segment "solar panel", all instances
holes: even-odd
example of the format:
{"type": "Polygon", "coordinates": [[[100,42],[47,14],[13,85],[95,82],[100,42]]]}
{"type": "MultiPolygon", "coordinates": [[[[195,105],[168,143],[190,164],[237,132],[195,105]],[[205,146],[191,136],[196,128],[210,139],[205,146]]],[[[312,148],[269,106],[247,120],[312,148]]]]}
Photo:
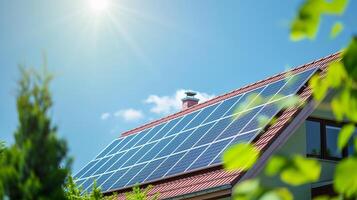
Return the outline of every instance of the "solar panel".
{"type": "Polygon", "coordinates": [[[231,145],[242,142],[251,142],[264,128],[274,116],[282,110],[279,104],[298,92],[298,91],[318,68],[314,68],[282,79],[221,101],[214,104],[149,128],[138,133],[119,138],[112,142],[90,162],[74,176],[77,184],[82,186],[85,190],[90,191],[94,178],[104,192],[126,187],[130,187],[137,183],[145,183],[172,176],[220,164],[223,152],[231,145]],[[266,120],[261,120],[263,115],[266,120]]]}

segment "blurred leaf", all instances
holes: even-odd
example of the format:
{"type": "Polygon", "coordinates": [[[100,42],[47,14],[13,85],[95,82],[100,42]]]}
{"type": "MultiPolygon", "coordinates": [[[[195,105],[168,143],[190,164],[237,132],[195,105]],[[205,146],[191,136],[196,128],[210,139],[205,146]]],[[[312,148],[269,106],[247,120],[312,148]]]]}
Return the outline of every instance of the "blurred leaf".
{"type": "Polygon", "coordinates": [[[351,157],[349,157],[339,162],[336,168],[334,180],[334,189],[338,192],[345,195],[346,197],[350,197],[355,196],[357,195],[357,158],[351,157]]]}
{"type": "Polygon", "coordinates": [[[262,97],[257,93],[253,93],[253,94],[248,95],[243,102],[242,102],[238,105],[236,107],[234,111],[234,114],[237,114],[242,112],[245,111],[248,106],[250,106],[251,103],[257,101],[257,102],[261,102],[262,101],[262,97]]]}
{"type": "Polygon", "coordinates": [[[321,196],[319,196],[314,198],[313,200],[329,200],[330,199],[329,196],[325,195],[321,196]]]}
{"type": "Polygon", "coordinates": [[[293,196],[290,191],[286,188],[277,188],[264,194],[260,199],[261,200],[292,200],[293,198],[293,196]]]}
{"type": "Polygon", "coordinates": [[[353,133],[355,129],[355,125],[353,124],[347,124],[349,125],[344,125],[341,130],[338,136],[338,142],[337,142],[339,150],[341,150],[345,147],[353,133]]]}
{"type": "Polygon", "coordinates": [[[281,174],[281,180],[288,184],[295,186],[305,184],[310,182],[317,181],[320,175],[321,170],[321,166],[319,162],[315,160],[310,159],[303,157],[300,155],[296,155],[293,159],[293,165],[283,170],[281,174]]]}
{"type": "Polygon", "coordinates": [[[264,115],[261,115],[257,116],[257,120],[260,128],[261,127],[262,127],[269,123],[270,119],[268,116],[264,115]]]}
{"type": "Polygon", "coordinates": [[[346,8],[348,4],[348,0],[335,0],[327,1],[325,0],[324,2],[324,6],[323,11],[325,14],[336,15],[340,15],[344,13],[346,8]]]}
{"type": "Polygon", "coordinates": [[[224,152],[223,158],[224,166],[227,170],[239,170],[237,169],[243,170],[247,170],[251,168],[255,163],[259,155],[259,151],[251,144],[247,143],[241,143],[233,146],[224,152]]]}
{"type": "Polygon", "coordinates": [[[314,39],[316,37],[319,27],[321,19],[322,14],[336,15],[340,15],[344,12],[348,2],[347,0],[334,0],[330,1],[322,0],[305,0],[303,4],[300,7],[297,15],[293,21],[291,25],[290,37],[292,41],[296,41],[301,40],[306,38],[310,39],[314,39]]]}
{"type": "Polygon", "coordinates": [[[344,79],[348,76],[343,65],[343,63],[339,62],[334,62],[330,64],[327,71],[326,78],[328,85],[335,88],[340,87],[343,80],[344,79]]]}
{"type": "Polygon", "coordinates": [[[261,186],[260,188],[260,183],[258,179],[249,179],[251,180],[246,180],[241,182],[234,188],[233,195],[233,199],[236,200],[246,200],[257,199],[261,193],[262,191],[261,186]]]}
{"type": "Polygon", "coordinates": [[[320,101],[326,96],[329,86],[330,85],[321,83],[322,81],[319,76],[320,75],[316,75],[312,76],[309,82],[309,86],[312,88],[313,94],[315,100],[320,101]]]}
{"type": "Polygon", "coordinates": [[[330,38],[336,38],[342,31],[344,27],[342,23],[340,22],[336,22],[331,29],[330,36],[330,38]]]}
{"type": "Polygon", "coordinates": [[[334,98],[331,102],[331,106],[334,116],[335,114],[336,120],[341,121],[343,120],[344,110],[344,105],[341,103],[340,102],[338,98],[334,98]]]}
{"type": "Polygon", "coordinates": [[[280,156],[274,156],[272,157],[271,157],[265,169],[265,171],[266,175],[270,176],[274,176],[285,166],[287,162],[285,158],[280,156]]]}
{"type": "Polygon", "coordinates": [[[342,61],[349,76],[355,81],[357,81],[357,42],[357,36],[353,37],[348,47],[344,52],[342,61]]]}
{"type": "Polygon", "coordinates": [[[297,95],[293,95],[288,97],[282,100],[277,102],[276,104],[277,104],[279,108],[284,109],[293,107],[300,106],[302,102],[301,98],[297,95]]]}

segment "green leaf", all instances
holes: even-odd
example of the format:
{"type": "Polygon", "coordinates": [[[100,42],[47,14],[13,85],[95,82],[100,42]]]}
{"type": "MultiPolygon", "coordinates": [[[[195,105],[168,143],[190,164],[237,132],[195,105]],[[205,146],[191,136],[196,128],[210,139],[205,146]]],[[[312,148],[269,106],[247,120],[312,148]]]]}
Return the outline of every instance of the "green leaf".
{"type": "Polygon", "coordinates": [[[342,23],[340,22],[336,22],[331,29],[330,36],[330,38],[336,38],[342,31],[344,27],[342,23]]]}
{"type": "Polygon", "coordinates": [[[319,196],[314,198],[313,200],[329,200],[330,199],[328,195],[322,195],[324,196],[319,196]]]}
{"type": "Polygon", "coordinates": [[[325,80],[326,79],[328,86],[330,86],[336,88],[340,87],[343,80],[347,78],[348,75],[347,74],[344,67],[342,62],[334,62],[329,65],[325,80]]]}
{"type": "Polygon", "coordinates": [[[338,136],[338,142],[337,142],[339,150],[341,150],[345,147],[353,133],[355,129],[355,125],[353,124],[347,124],[349,125],[344,125],[341,130],[338,136]]]}
{"type": "Polygon", "coordinates": [[[223,156],[223,160],[224,166],[227,170],[247,170],[251,168],[255,163],[258,158],[259,154],[259,151],[252,145],[248,143],[241,143],[233,146],[226,150],[223,156]]]}
{"type": "Polygon", "coordinates": [[[315,100],[320,101],[326,96],[329,86],[327,83],[322,83],[322,81],[319,76],[320,75],[316,75],[312,76],[309,82],[309,86],[310,86],[313,92],[313,96],[315,100]]]}
{"type": "Polygon", "coordinates": [[[334,188],[338,193],[346,195],[346,197],[350,197],[355,196],[357,195],[357,158],[351,157],[349,157],[343,160],[337,165],[334,178],[334,188]]]}
{"type": "Polygon", "coordinates": [[[236,200],[244,200],[257,199],[260,195],[262,191],[261,186],[260,188],[260,183],[258,179],[249,179],[251,180],[246,180],[241,182],[235,186],[233,193],[233,199],[236,200]]]}
{"type": "Polygon", "coordinates": [[[348,0],[332,0],[330,1],[324,1],[323,13],[333,15],[340,15],[344,13],[346,8],[348,4],[348,0]]]}
{"type": "Polygon", "coordinates": [[[287,162],[285,158],[281,156],[275,156],[271,157],[265,169],[265,174],[269,176],[274,176],[285,166],[287,162]]]}
{"type": "Polygon", "coordinates": [[[351,78],[355,81],[357,81],[357,42],[357,37],[355,36],[351,41],[348,47],[344,52],[342,61],[344,65],[347,72],[351,78]]]}
{"type": "Polygon", "coordinates": [[[277,188],[264,194],[260,199],[261,200],[293,200],[293,196],[290,191],[286,188],[277,188]]]}
{"type": "Polygon", "coordinates": [[[321,166],[319,162],[315,160],[305,158],[300,155],[298,155],[293,157],[293,165],[283,170],[281,174],[281,180],[286,183],[291,185],[296,186],[308,183],[315,181],[317,181],[320,175],[321,170],[321,166]]]}
{"type": "Polygon", "coordinates": [[[302,99],[297,95],[293,95],[276,102],[276,104],[277,104],[279,108],[283,109],[299,106],[302,104],[302,99]]]}

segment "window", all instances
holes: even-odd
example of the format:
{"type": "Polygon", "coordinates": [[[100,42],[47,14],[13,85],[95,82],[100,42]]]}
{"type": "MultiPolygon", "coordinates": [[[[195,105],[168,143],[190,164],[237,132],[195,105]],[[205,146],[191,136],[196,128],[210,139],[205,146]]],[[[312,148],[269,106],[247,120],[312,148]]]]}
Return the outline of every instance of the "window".
{"type": "Polygon", "coordinates": [[[307,154],[311,156],[317,156],[321,155],[321,135],[320,124],[319,122],[311,121],[306,121],[306,125],[307,149],[307,154]]]}
{"type": "Polygon", "coordinates": [[[342,158],[342,152],[338,149],[337,144],[338,135],[340,131],[340,128],[338,127],[330,126],[326,126],[326,153],[327,157],[340,158],[342,158]]]}
{"type": "Polygon", "coordinates": [[[343,124],[340,124],[332,121],[320,119],[310,118],[306,122],[306,148],[307,156],[311,157],[315,157],[323,159],[339,160],[346,156],[352,155],[354,151],[354,138],[357,138],[357,128],[354,134],[351,138],[349,142],[347,147],[341,151],[338,149],[337,144],[338,135],[343,124]]]}

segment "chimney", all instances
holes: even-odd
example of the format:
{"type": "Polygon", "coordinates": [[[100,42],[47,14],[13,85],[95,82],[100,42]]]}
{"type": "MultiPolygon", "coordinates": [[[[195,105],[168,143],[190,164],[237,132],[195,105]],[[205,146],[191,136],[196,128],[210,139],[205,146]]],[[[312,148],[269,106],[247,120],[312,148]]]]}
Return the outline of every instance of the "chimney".
{"type": "Polygon", "coordinates": [[[197,104],[198,104],[199,101],[200,100],[194,97],[197,93],[192,91],[187,91],[186,93],[185,91],[186,97],[182,99],[182,109],[184,110],[189,108],[197,104]]]}

